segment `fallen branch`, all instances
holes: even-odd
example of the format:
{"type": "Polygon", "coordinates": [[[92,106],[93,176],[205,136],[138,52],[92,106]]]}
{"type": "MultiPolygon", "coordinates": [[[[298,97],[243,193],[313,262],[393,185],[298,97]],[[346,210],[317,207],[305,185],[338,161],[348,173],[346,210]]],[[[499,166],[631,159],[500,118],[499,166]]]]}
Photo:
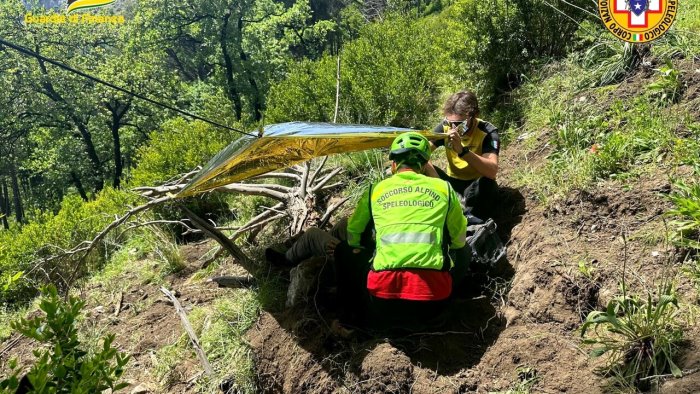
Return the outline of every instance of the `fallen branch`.
{"type": "Polygon", "coordinates": [[[249,195],[259,195],[269,197],[279,201],[286,201],[288,192],[278,191],[282,188],[286,188],[289,193],[292,189],[280,185],[276,185],[273,187],[268,187],[272,185],[258,185],[236,184],[230,184],[214,189],[215,191],[239,193],[249,195]]]}
{"type": "Polygon", "coordinates": [[[22,338],[20,335],[16,335],[14,338],[9,341],[8,342],[6,346],[1,350],[0,351],[0,359],[4,359],[4,355],[8,352],[18,344],[22,338]]]}
{"type": "Polygon", "coordinates": [[[340,167],[338,168],[337,168],[332,171],[322,179],[315,185],[312,187],[311,191],[314,192],[318,191],[321,188],[335,176],[344,170],[340,167]]]}
{"type": "Polygon", "coordinates": [[[39,260],[39,263],[32,268],[27,274],[40,267],[47,264],[62,258],[66,258],[79,255],[75,268],[65,283],[68,289],[70,288],[81,266],[79,262],[83,260],[110,231],[127,221],[131,217],[156,205],[172,200],[172,196],[166,196],[151,201],[138,207],[133,208],[127,212],[122,217],[118,217],[99,233],[90,241],[84,241],[73,248],[63,253],[39,260]]]}
{"type": "Polygon", "coordinates": [[[251,276],[219,276],[219,277],[211,277],[208,281],[216,283],[220,287],[236,288],[249,287],[255,283],[255,279],[251,276]]]}
{"type": "Polygon", "coordinates": [[[340,186],[341,186],[345,183],[339,182],[334,183],[329,185],[327,185],[319,189],[318,191],[324,191],[339,187],[340,186]]]}
{"type": "Polygon", "coordinates": [[[268,218],[264,220],[258,221],[255,223],[247,225],[242,227],[238,230],[232,235],[231,240],[235,240],[242,235],[247,231],[251,231],[252,230],[257,229],[275,220],[280,219],[287,214],[279,214],[268,218]]]}
{"type": "Polygon", "coordinates": [[[211,238],[215,240],[236,259],[244,268],[250,272],[253,272],[253,267],[250,258],[228,238],[210,224],[183,205],[181,208],[185,214],[191,221],[194,226],[205,233],[211,238]]]}
{"type": "Polygon", "coordinates": [[[307,186],[309,183],[309,179],[311,163],[307,161],[304,166],[304,171],[301,178],[301,184],[299,188],[299,195],[302,199],[306,197],[307,191],[307,186]]]}
{"type": "Polygon", "coordinates": [[[113,316],[116,317],[118,316],[121,310],[123,301],[123,292],[120,291],[118,295],[117,301],[115,304],[115,308],[113,316]]]}
{"type": "Polygon", "coordinates": [[[189,337],[191,343],[205,372],[209,377],[213,377],[213,369],[209,363],[205,353],[199,342],[199,341],[187,317],[186,313],[177,299],[174,294],[164,287],[159,288],[172,302],[181,320],[182,325],[189,337]]]}
{"type": "Polygon", "coordinates": [[[297,181],[301,181],[301,177],[298,175],[293,173],[283,172],[270,172],[272,173],[268,173],[249,178],[254,180],[257,179],[267,179],[271,178],[286,179],[291,179],[297,181]]]}
{"type": "Polygon", "coordinates": [[[199,231],[191,227],[182,220],[152,220],[154,221],[140,222],[134,223],[126,227],[120,234],[117,238],[120,238],[125,232],[141,227],[153,225],[166,224],[175,224],[183,226],[187,230],[182,234],[196,233],[199,231]]]}
{"type": "Polygon", "coordinates": [[[313,184],[319,174],[320,174],[328,159],[328,156],[324,156],[319,165],[314,172],[310,177],[308,182],[309,184],[313,184]]]}
{"type": "MultiPolygon", "coordinates": [[[[663,374],[659,375],[654,375],[638,379],[641,381],[645,381],[647,380],[658,379],[656,378],[662,379],[669,378],[675,376],[672,374],[663,374]]],[[[700,371],[700,368],[696,368],[692,369],[688,369],[681,371],[682,377],[693,374],[699,371],[700,371]]]]}
{"type": "Polygon", "coordinates": [[[270,208],[265,207],[265,211],[257,215],[251,219],[245,224],[241,226],[239,230],[231,238],[233,239],[238,237],[244,228],[253,228],[261,222],[265,221],[276,214],[281,215],[286,215],[286,212],[280,210],[284,208],[285,202],[281,202],[270,208]]]}
{"type": "Polygon", "coordinates": [[[322,217],[319,222],[319,228],[323,228],[326,224],[334,212],[341,206],[351,198],[347,197],[343,199],[328,207],[326,211],[322,217]]]}

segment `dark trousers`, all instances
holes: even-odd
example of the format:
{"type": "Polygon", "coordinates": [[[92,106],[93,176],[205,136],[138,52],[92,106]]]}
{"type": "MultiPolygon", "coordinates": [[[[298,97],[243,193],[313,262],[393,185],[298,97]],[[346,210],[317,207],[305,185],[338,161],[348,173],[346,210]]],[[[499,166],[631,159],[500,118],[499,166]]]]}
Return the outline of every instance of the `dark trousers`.
{"type": "Polygon", "coordinates": [[[486,177],[482,177],[472,180],[464,180],[451,177],[440,168],[434,167],[440,178],[447,181],[462,199],[462,207],[465,214],[470,214],[484,220],[493,217],[495,207],[498,194],[498,186],[495,180],[486,177]]]}
{"type": "MultiPolygon", "coordinates": [[[[367,276],[371,268],[372,249],[357,249],[350,246],[345,242],[341,242],[335,249],[335,260],[336,264],[338,297],[341,319],[343,323],[381,330],[416,330],[435,324],[447,305],[447,300],[437,301],[418,301],[395,299],[382,299],[370,295],[367,289],[367,276]]],[[[452,280],[457,284],[466,273],[466,263],[459,265],[460,269],[450,274],[461,276],[452,280]]]]}

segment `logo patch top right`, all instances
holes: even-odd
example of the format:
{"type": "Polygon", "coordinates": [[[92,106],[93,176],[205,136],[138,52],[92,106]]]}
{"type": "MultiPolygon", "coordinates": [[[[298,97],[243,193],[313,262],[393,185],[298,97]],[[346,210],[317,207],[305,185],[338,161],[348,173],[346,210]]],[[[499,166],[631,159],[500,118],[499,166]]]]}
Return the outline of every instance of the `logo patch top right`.
{"type": "Polygon", "coordinates": [[[598,9],[601,19],[608,30],[618,38],[624,41],[634,43],[643,43],[652,41],[659,38],[669,30],[675,19],[678,7],[678,0],[598,0],[598,9]]]}

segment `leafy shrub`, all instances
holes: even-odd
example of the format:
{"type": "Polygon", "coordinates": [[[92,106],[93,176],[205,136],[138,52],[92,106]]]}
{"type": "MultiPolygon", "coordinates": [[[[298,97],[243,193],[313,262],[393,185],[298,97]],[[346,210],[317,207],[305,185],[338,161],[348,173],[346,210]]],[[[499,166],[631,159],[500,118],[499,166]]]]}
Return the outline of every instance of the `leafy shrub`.
{"type": "Polygon", "coordinates": [[[665,65],[655,70],[658,73],[657,78],[653,83],[649,84],[646,88],[650,95],[662,103],[676,103],[680,98],[682,86],[682,82],[680,78],[680,72],[674,68],[671,62],[667,61],[665,65]]]}
{"type": "MultiPolygon", "coordinates": [[[[462,88],[463,81],[456,83],[454,78],[462,68],[464,36],[455,20],[433,16],[417,20],[404,16],[392,16],[380,23],[368,24],[361,29],[359,38],[345,45],[341,53],[341,75],[339,123],[358,123],[381,124],[415,127],[423,127],[432,123],[444,91],[462,88]]],[[[286,78],[271,87],[266,116],[268,123],[295,120],[329,121],[333,119],[336,91],[336,57],[327,56],[315,62],[303,61],[292,66],[286,78]]]]}
{"type": "Polygon", "coordinates": [[[455,6],[455,18],[458,22],[457,27],[466,31],[467,40],[462,44],[464,55],[463,70],[481,85],[479,90],[487,103],[493,105],[498,95],[519,85],[521,76],[531,70],[532,65],[563,57],[573,46],[576,40],[565,39],[573,36],[579,28],[579,23],[594,19],[595,9],[590,2],[581,0],[544,2],[533,0],[497,0],[493,1],[461,0],[455,6]]]}
{"type": "MultiPolygon", "coordinates": [[[[112,347],[114,335],[110,334],[103,338],[102,348],[90,352],[80,346],[76,323],[85,302],[71,296],[68,301],[63,301],[58,295],[55,286],[47,286],[42,290],[43,296],[39,306],[45,314],[28,320],[23,318],[12,323],[12,327],[23,335],[39,342],[49,344],[51,348],[44,350],[33,350],[37,360],[26,376],[34,392],[41,393],[97,393],[109,389],[116,391],[129,385],[118,382],[130,357],[112,347]]],[[[20,384],[19,371],[16,367],[10,378],[0,381],[0,389],[4,392],[14,392],[20,384]]]]}
{"type": "Polygon", "coordinates": [[[592,357],[609,356],[601,371],[613,377],[614,383],[622,387],[645,389],[650,382],[644,378],[670,372],[677,377],[681,375],[681,370],[673,361],[683,337],[683,332],[681,322],[681,311],[675,294],[670,286],[666,286],[659,293],[658,299],[653,299],[651,293],[647,293],[645,300],[625,294],[615,298],[609,302],[605,311],[594,311],[589,314],[581,327],[581,336],[585,337],[591,327],[594,331],[594,335],[584,339],[583,343],[594,347],[590,353],[592,357]]]}
{"type": "Polygon", "coordinates": [[[591,42],[588,49],[578,57],[580,65],[586,70],[585,76],[579,82],[579,88],[590,87],[598,87],[620,82],[635,69],[638,63],[639,57],[636,51],[636,46],[622,42],[597,25],[588,24],[579,31],[579,35],[583,40],[591,42]]]}
{"type": "Polygon", "coordinates": [[[678,236],[677,241],[684,246],[696,249],[700,249],[700,183],[688,184],[681,181],[674,184],[674,190],[669,197],[675,206],[667,213],[676,218],[670,223],[677,231],[678,236]]]}
{"type": "Polygon", "coordinates": [[[164,123],[159,131],[151,133],[149,143],[138,150],[138,167],[131,172],[130,186],[149,186],[158,185],[179,174],[189,172],[199,165],[203,165],[232,141],[240,137],[240,134],[197,121],[188,122],[180,118],[176,118],[164,123]]]}
{"type": "Polygon", "coordinates": [[[30,223],[22,227],[7,231],[0,232],[0,279],[7,281],[6,277],[15,275],[20,271],[24,272],[23,277],[0,289],[0,302],[13,302],[26,300],[36,294],[36,289],[46,282],[63,283],[62,279],[70,277],[75,269],[79,266],[78,274],[84,274],[102,265],[109,249],[110,239],[104,240],[80,265],[73,259],[66,259],[39,266],[32,266],[38,259],[50,256],[71,248],[83,241],[91,239],[118,215],[122,214],[128,206],[134,204],[137,200],[136,196],[129,192],[106,188],[93,201],[85,202],[77,196],[70,196],[65,198],[58,213],[54,215],[47,212],[33,212],[30,223]]]}

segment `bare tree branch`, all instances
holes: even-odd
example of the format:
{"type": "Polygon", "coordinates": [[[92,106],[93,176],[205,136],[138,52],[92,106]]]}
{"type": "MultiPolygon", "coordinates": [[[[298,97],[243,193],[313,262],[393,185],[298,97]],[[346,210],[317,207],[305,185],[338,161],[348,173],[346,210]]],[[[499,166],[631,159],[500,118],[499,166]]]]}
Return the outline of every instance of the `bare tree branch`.
{"type": "Polygon", "coordinates": [[[310,161],[307,161],[304,165],[304,171],[301,178],[301,184],[299,190],[299,195],[301,198],[305,198],[307,193],[307,187],[309,179],[310,171],[310,161]]]}
{"type": "Polygon", "coordinates": [[[297,181],[301,181],[301,177],[298,175],[293,173],[283,172],[272,172],[260,175],[250,178],[254,180],[259,179],[275,178],[286,179],[291,179],[297,181]]]}
{"type": "Polygon", "coordinates": [[[321,188],[335,176],[344,170],[340,167],[339,167],[330,172],[327,176],[320,180],[317,184],[313,186],[312,191],[312,192],[316,192],[317,191],[321,188]]]}
{"type": "Polygon", "coordinates": [[[334,212],[341,206],[351,198],[347,197],[343,199],[328,207],[326,211],[320,220],[319,227],[324,227],[334,212]]]}
{"type": "Polygon", "coordinates": [[[269,185],[261,186],[256,185],[240,184],[230,184],[214,189],[217,191],[232,192],[250,195],[257,195],[266,196],[275,199],[279,201],[287,201],[287,193],[282,192],[268,188],[269,185]]]}
{"type": "Polygon", "coordinates": [[[236,258],[243,267],[250,272],[254,272],[256,267],[253,267],[251,259],[239,248],[232,241],[206,221],[200,217],[183,205],[182,204],[181,208],[191,221],[193,225],[215,240],[235,258],[236,258]]]}
{"type": "Polygon", "coordinates": [[[190,339],[190,341],[206,373],[209,377],[213,377],[214,373],[212,368],[202,347],[200,344],[196,334],[192,328],[185,311],[173,293],[164,287],[159,288],[170,300],[172,302],[184,328],[190,339]]]}
{"type": "Polygon", "coordinates": [[[324,156],[319,165],[309,179],[308,184],[313,184],[315,180],[325,165],[328,159],[328,156],[324,156]]]}
{"type": "Polygon", "coordinates": [[[279,214],[274,216],[267,218],[263,220],[260,220],[254,223],[247,224],[247,225],[240,228],[231,238],[236,239],[242,235],[247,231],[250,231],[266,225],[273,221],[277,220],[288,215],[284,214],[279,214]]]}
{"type": "Polygon", "coordinates": [[[78,256],[75,268],[65,283],[70,288],[80,268],[80,263],[98,244],[108,233],[135,215],[172,199],[170,196],[165,196],[134,208],[128,211],[122,216],[113,221],[90,241],[84,241],[73,248],[63,253],[39,260],[38,264],[27,273],[29,273],[39,267],[60,259],[78,256]]]}

